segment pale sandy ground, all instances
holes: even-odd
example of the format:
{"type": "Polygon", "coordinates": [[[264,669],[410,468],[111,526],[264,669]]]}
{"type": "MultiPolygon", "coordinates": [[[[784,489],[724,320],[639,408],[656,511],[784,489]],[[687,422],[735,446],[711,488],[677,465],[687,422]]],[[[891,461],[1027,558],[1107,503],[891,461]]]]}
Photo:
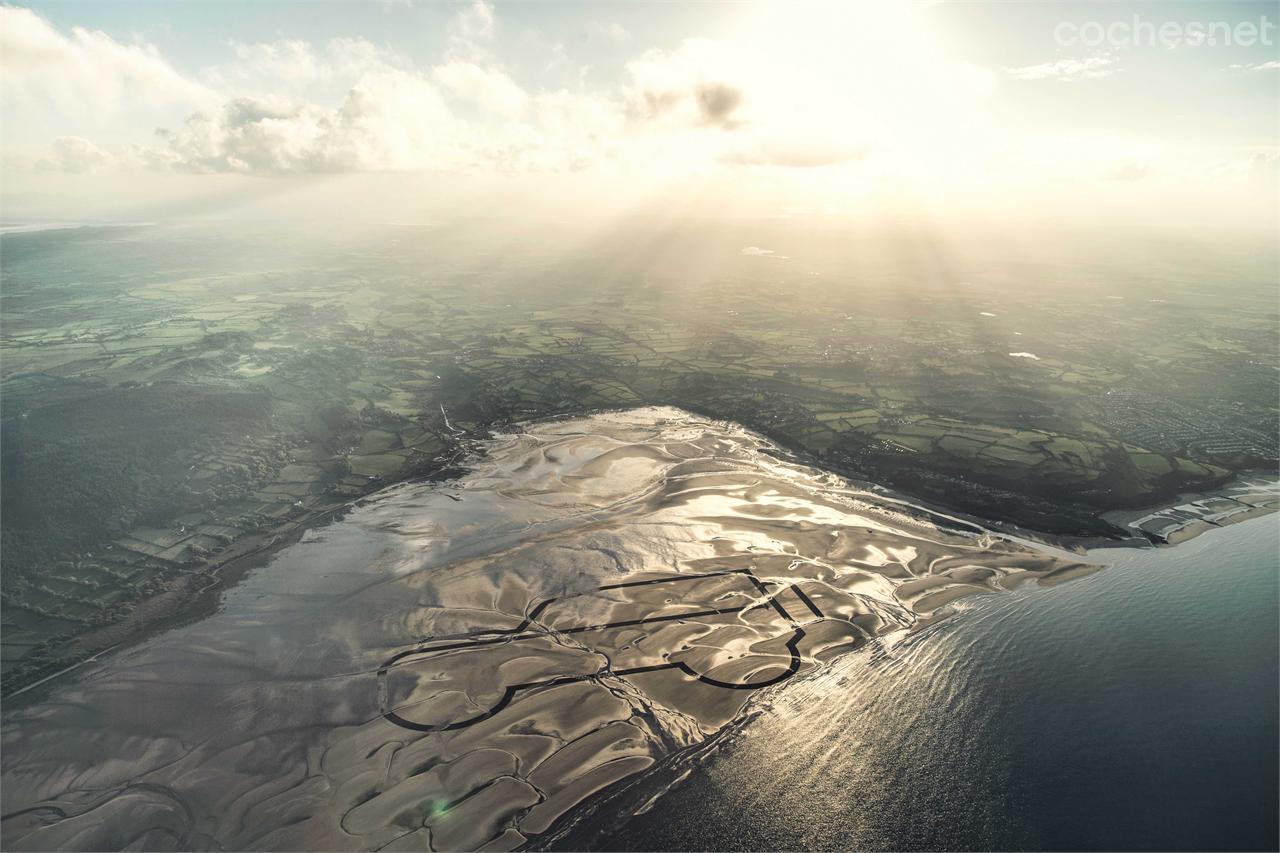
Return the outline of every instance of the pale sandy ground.
{"type": "Polygon", "coordinates": [[[1243,476],[1221,489],[1209,493],[1184,495],[1176,503],[1147,509],[1106,512],[1103,517],[1120,527],[1158,544],[1177,545],[1215,528],[1237,523],[1273,513],[1280,509],[1280,481],[1273,475],[1259,473],[1243,476]]]}
{"type": "Polygon", "coordinates": [[[666,408],[536,425],[497,442],[470,474],[455,483],[396,486],[289,548],[228,593],[218,614],[89,664],[37,700],[6,708],[3,720],[3,846],[7,849],[510,849],[555,828],[587,797],[723,730],[759,691],[784,689],[843,653],[938,619],[961,597],[1065,580],[1098,568],[993,535],[945,531],[833,476],[772,457],[763,438],[666,408]]]}

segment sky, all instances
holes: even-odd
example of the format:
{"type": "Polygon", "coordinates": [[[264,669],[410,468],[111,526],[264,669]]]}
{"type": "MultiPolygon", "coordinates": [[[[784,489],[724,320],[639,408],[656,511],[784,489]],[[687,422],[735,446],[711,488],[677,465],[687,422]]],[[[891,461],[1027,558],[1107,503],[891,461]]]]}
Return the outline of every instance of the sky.
{"type": "Polygon", "coordinates": [[[462,211],[591,218],[640,211],[676,216],[813,218],[823,220],[923,217],[955,221],[1132,222],[1221,227],[1275,227],[1280,134],[1280,13],[1275,2],[1060,3],[1046,2],[614,2],[449,0],[65,2],[0,5],[0,218],[72,220],[314,215],[337,206],[349,217],[400,218],[462,211]]]}

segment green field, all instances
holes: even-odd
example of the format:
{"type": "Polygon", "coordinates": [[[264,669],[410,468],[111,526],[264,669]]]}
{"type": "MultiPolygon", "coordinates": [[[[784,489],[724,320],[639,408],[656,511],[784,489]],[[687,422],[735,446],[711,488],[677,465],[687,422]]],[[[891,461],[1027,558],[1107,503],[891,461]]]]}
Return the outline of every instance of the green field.
{"type": "MultiPolygon", "coordinates": [[[[1081,285],[1059,268],[1005,270],[994,260],[952,273],[965,287],[942,288],[890,259],[878,262],[815,248],[822,240],[788,248],[789,261],[764,263],[729,249],[714,272],[682,273],[679,245],[664,263],[645,261],[609,239],[568,258],[525,247],[472,244],[449,230],[409,229],[391,244],[307,243],[287,234],[236,235],[220,228],[88,228],[4,235],[0,330],[3,449],[3,607],[5,684],[25,682],[65,658],[75,637],[119,621],[137,602],[271,537],[285,536],[387,483],[439,470],[477,438],[524,419],[650,404],[668,404],[745,424],[830,468],[965,512],[1055,534],[1106,534],[1099,511],[1149,503],[1217,483],[1240,469],[1276,465],[1278,316],[1264,268],[1233,281],[1233,301],[1223,305],[1215,270],[1192,268],[1174,247],[1097,262],[1099,285],[1081,285]],[[1123,306],[1104,295],[1123,290],[1123,306]]],[[[770,245],[768,235],[700,235],[691,228],[684,251],[706,253],[706,245],[770,245]]]]}

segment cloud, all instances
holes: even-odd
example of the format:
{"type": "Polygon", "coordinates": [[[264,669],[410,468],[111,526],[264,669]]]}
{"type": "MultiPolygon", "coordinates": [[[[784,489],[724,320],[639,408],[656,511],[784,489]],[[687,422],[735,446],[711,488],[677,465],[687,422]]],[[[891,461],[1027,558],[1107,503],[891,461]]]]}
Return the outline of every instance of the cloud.
{"type": "Polygon", "coordinates": [[[1069,58],[1041,64],[1004,69],[1006,76],[1011,79],[1024,81],[1050,79],[1069,81],[1110,76],[1120,70],[1116,65],[1116,59],[1109,57],[1090,57],[1082,59],[1069,58]]]}
{"type": "Polygon", "coordinates": [[[78,174],[92,172],[115,162],[113,157],[86,139],[74,136],[56,138],[51,145],[48,155],[40,159],[36,165],[39,170],[56,171],[78,174]]]}
{"type": "Polygon", "coordinates": [[[1273,152],[1255,152],[1248,157],[1248,169],[1250,176],[1269,192],[1274,192],[1277,180],[1280,179],[1280,153],[1273,152]]]}
{"type": "MultiPolygon", "coordinates": [[[[334,39],[319,52],[305,42],[290,40],[256,44],[233,44],[237,63],[216,71],[215,78],[253,91],[274,80],[274,91],[232,96],[219,105],[192,113],[180,126],[158,129],[154,144],[135,148],[132,159],[149,167],[184,172],[270,173],[358,171],[579,168],[602,157],[600,135],[621,128],[621,106],[584,94],[526,92],[489,56],[486,45],[493,38],[496,24],[492,6],[477,1],[458,14],[450,24],[448,47],[440,64],[420,69],[398,54],[360,39],[334,39]],[[290,83],[306,84],[319,81],[331,86],[345,81],[346,93],[336,107],[326,107],[300,97],[278,94],[290,83]]],[[[313,91],[303,85],[294,92],[313,91]]]]}
{"type": "Polygon", "coordinates": [[[636,121],[678,126],[709,125],[730,128],[737,125],[736,115],[744,100],[742,87],[729,82],[738,76],[733,59],[719,45],[707,39],[686,39],[674,52],[652,48],[625,66],[630,81],[626,93],[628,114],[636,121]]]}
{"type": "Polygon", "coordinates": [[[471,6],[455,16],[449,27],[449,54],[451,58],[477,60],[488,55],[488,45],[494,38],[496,27],[496,20],[493,6],[484,0],[476,0],[471,6]]]}
{"type": "MultiPolygon", "coordinates": [[[[228,44],[229,60],[200,71],[199,82],[178,72],[153,46],[120,44],[103,35],[73,31],[65,36],[33,12],[0,7],[21,26],[3,30],[4,43],[20,46],[5,58],[6,70],[81,64],[88,44],[107,57],[126,57],[102,73],[122,91],[143,86],[146,97],[179,99],[165,114],[147,115],[146,125],[157,128],[151,139],[106,152],[70,127],[79,143],[60,142],[43,157],[44,168],[87,171],[109,167],[199,173],[277,174],[318,172],[435,170],[570,171],[610,163],[623,170],[692,172],[725,165],[808,167],[846,162],[862,155],[843,125],[831,131],[830,114],[795,112],[793,87],[755,69],[750,54],[708,39],[687,39],[671,50],[650,49],[624,64],[621,82],[590,89],[581,77],[573,88],[527,90],[517,83],[491,50],[498,25],[491,5],[480,0],[464,7],[449,23],[447,45],[437,63],[421,65],[390,49],[359,38],[341,38],[318,44],[294,38],[228,44]]],[[[618,28],[602,27],[601,34],[620,41],[618,28]]],[[[50,72],[46,84],[62,79],[50,72]]]]}
{"type": "Polygon", "coordinates": [[[432,79],[454,98],[466,105],[474,106],[489,113],[514,118],[523,113],[529,101],[529,95],[504,72],[498,69],[482,67],[472,62],[453,61],[432,69],[432,79]]]}
{"type": "Polygon", "coordinates": [[[275,80],[292,81],[310,81],[322,75],[323,69],[308,43],[300,40],[282,40],[277,42],[251,44],[232,42],[232,47],[237,58],[238,69],[243,73],[261,74],[275,80]]]}
{"type": "Polygon", "coordinates": [[[627,121],[619,103],[610,97],[562,90],[538,94],[534,99],[526,121],[514,128],[500,162],[503,167],[547,171],[576,171],[605,162],[622,160],[627,121]]]}
{"type": "Polygon", "coordinates": [[[484,0],[475,0],[472,6],[456,18],[455,27],[458,33],[466,38],[476,40],[487,40],[492,39],[495,29],[495,18],[493,6],[484,0]]]}
{"type": "Polygon", "coordinates": [[[730,128],[733,124],[732,115],[742,102],[742,91],[725,83],[705,83],[697,86],[694,92],[700,113],[705,123],[730,128]]]}
{"type": "Polygon", "coordinates": [[[178,103],[203,104],[216,97],[210,89],[175,70],[154,45],[141,42],[126,45],[101,32],[75,27],[66,36],[56,30],[48,21],[28,9],[0,5],[0,90],[5,100],[26,105],[52,103],[65,112],[87,111],[101,113],[130,100],[155,106],[178,103]]]}
{"type": "Polygon", "coordinates": [[[1268,60],[1263,62],[1240,64],[1233,64],[1227,67],[1231,70],[1260,71],[1267,71],[1280,70],[1280,60],[1268,60]]]}
{"type": "Polygon", "coordinates": [[[331,39],[318,47],[298,38],[256,43],[229,42],[235,60],[203,70],[200,78],[219,91],[258,96],[306,91],[317,85],[350,87],[364,75],[412,67],[412,62],[389,48],[378,46],[364,39],[343,37],[331,39]]]}
{"type": "Polygon", "coordinates": [[[147,165],[179,171],[265,173],[371,170],[432,167],[423,155],[430,150],[441,157],[448,148],[440,142],[454,131],[452,118],[435,86],[421,76],[400,72],[388,72],[370,77],[351,90],[337,109],[327,110],[274,98],[234,98],[215,111],[193,113],[179,129],[157,131],[158,145],[141,149],[136,154],[147,165]]]}
{"type": "MultiPolygon", "coordinates": [[[[136,86],[153,77],[183,100],[164,112],[145,116],[145,126],[156,128],[152,138],[106,152],[84,138],[75,123],[68,127],[84,145],[63,144],[45,158],[48,169],[144,168],[189,173],[267,174],[356,171],[570,171],[611,163],[617,171],[688,175],[739,165],[810,168],[854,161],[875,145],[855,108],[834,112],[831,105],[845,102],[849,80],[826,79],[806,89],[805,80],[760,67],[756,51],[703,38],[686,39],[673,48],[646,50],[624,64],[618,82],[589,88],[583,74],[569,87],[539,90],[519,85],[493,51],[498,24],[491,5],[480,0],[462,8],[449,24],[443,55],[427,65],[360,38],[343,38],[317,43],[296,39],[228,43],[229,60],[200,72],[199,83],[175,70],[153,46],[117,44],[104,35],[61,34],[33,13],[10,9],[32,33],[18,39],[7,29],[2,37],[28,47],[4,58],[7,66],[65,65],[78,40],[97,45],[104,39],[136,64],[114,74],[136,86]]],[[[606,26],[610,39],[622,35],[606,26]]]]}
{"type": "Polygon", "coordinates": [[[614,155],[610,141],[625,130],[625,120],[617,101],[564,91],[528,95],[499,71],[453,62],[422,72],[394,69],[366,75],[333,110],[279,98],[244,97],[232,99],[217,110],[195,113],[176,129],[158,131],[155,145],[137,148],[133,157],[148,167],[183,172],[226,172],[275,174],[309,172],[443,170],[495,170],[562,171],[584,168],[614,155]]]}

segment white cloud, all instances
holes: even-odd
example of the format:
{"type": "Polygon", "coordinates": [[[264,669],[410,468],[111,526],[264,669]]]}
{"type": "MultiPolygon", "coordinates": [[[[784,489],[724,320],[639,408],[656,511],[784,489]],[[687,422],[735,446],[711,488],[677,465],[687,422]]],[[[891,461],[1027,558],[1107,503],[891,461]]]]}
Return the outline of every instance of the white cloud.
{"type": "Polygon", "coordinates": [[[475,60],[487,56],[489,43],[494,39],[496,22],[493,6],[484,0],[476,0],[470,7],[456,15],[449,28],[449,53],[451,58],[475,60]]]}
{"type": "Polygon", "coordinates": [[[482,67],[472,62],[452,61],[432,69],[432,79],[454,98],[465,104],[473,105],[487,112],[514,119],[522,114],[529,100],[529,95],[504,72],[498,69],[482,67]]]}
{"type": "Polygon", "coordinates": [[[233,42],[232,47],[236,55],[238,70],[244,73],[253,73],[288,82],[313,80],[321,75],[322,67],[315,56],[309,43],[300,40],[292,39],[268,43],[249,44],[233,42]]]}
{"type": "Polygon", "coordinates": [[[1227,67],[1232,70],[1261,71],[1265,71],[1280,70],[1280,60],[1268,60],[1263,62],[1239,64],[1233,64],[1227,67]]]}
{"type": "Polygon", "coordinates": [[[1269,152],[1255,152],[1248,157],[1247,164],[1248,171],[1252,179],[1256,181],[1258,185],[1267,191],[1273,193],[1280,177],[1280,153],[1272,151],[1269,152]]]}
{"type": "MultiPolygon", "coordinates": [[[[1199,216],[1191,202],[1205,197],[1244,222],[1273,201],[1277,163],[1246,121],[1192,102],[1178,110],[1224,122],[1212,141],[1190,128],[1172,130],[1154,109],[1116,127],[1082,122],[1073,110],[1029,119],[1016,103],[1032,89],[1089,87],[1091,98],[1105,97],[1107,86],[1057,87],[1035,80],[1086,80],[1121,72],[1121,58],[1070,58],[1010,69],[957,63],[952,36],[927,4],[806,3],[803,14],[784,4],[747,4],[719,40],[691,39],[654,50],[619,28],[591,22],[600,10],[546,17],[549,34],[528,27],[539,15],[520,15],[518,29],[486,2],[451,0],[456,17],[444,27],[439,57],[409,57],[366,39],[299,40],[307,22],[284,23],[280,35],[257,42],[196,44],[201,33],[172,33],[177,52],[168,57],[136,36],[55,27],[34,12],[0,5],[0,99],[3,103],[5,193],[40,195],[56,183],[125,203],[136,184],[166,195],[170,187],[253,186],[234,174],[433,170],[431,178],[460,186],[551,186],[552,179],[512,173],[593,170],[577,184],[617,205],[624,196],[676,191],[691,209],[805,216],[866,216],[968,209],[982,217],[1049,203],[1065,215],[1093,216],[1100,195],[1111,215],[1199,216]],[[234,173],[223,179],[141,174],[143,168],[192,173],[234,173]],[[40,169],[104,173],[91,180],[59,178],[40,169]],[[1102,178],[1133,179],[1141,183],[1107,185],[1102,178]]],[[[390,176],[305,184],[418,186],[390,176]]],[[[419,15],[375,12],[371,33],[419,15]]],[[[1275,72],[1275,60],[1233,68],[1238,77],[1275,72]]],[[[678,17],[644,27],[646,33],[676,32],[678,17]]]]}
{"type": "Polygon", "coordinates": [[[621,128],[621,105],[585,94],[525,92],[489,55],[485,44],[494,37],[495,23],[492,6],[477,1],[456,16],[450,26],[448,49],[442,63],[421,69],[392,51],[359,39],[334,39],[320,51],[297,40],[233,45],[237,62],[212,70],[211,77],[240,92],[217,107],[194,112],[180,126],[157,131],[157,143],[136,148],[133,159],[151,167],[177,171],[261,173],[345,171],[579,168],[604,156],[603,137],[621,128]],[[305,84],[342,85],[347,91],[335,108],[302,95],[320,91],[305,84]]]}
{"type": "Polygon", "coordinates": [[[518,170],[559,171],[585,168],[617,154],[611,143],[626,127],[619,104],[608,99],[561,91],[529,96],[498,72],[453,62],[422,73],[395,69],[366,75],[335,110],[276,98],[236,98],[217,110],[194,114],[179,128],[159,132],[157,145],[138,148],[135,158],[147,166],[175,171],[261,173],[412,170],[518,170]]]}
{"type": "Polygon", "coordinates": [[[740,118],[744,97],[742,89],[734,81],[741,78],[735,58],[720,45],[708,39],[686,39],[676,50],[650,49],[625,66],[630,82],[627,94],[629,114],[636,120],[667,125],[709,125],[732,128],[740,118]]]}
{"type": "Polygon", "coordinates": [[[487,40],[493,37],[495,29],[495,18],[493,6],[484,0],[475,0],[472,6],[457,17],[455,24],[457,32],[465,38],[476,40],[487,40]]]}
{"type": "Polygon", "coordinates": [[[0,91],[6,101],[38,106],[51,102],[65,112],[87,111],[100,114],[128,100],[157,105],[180,103],[194,105],[206,103],[216,96],[206,87],[175,70],[154,45],[143,43],[123,44],[104,33],[77,27],[64,36],[47,21],[28,9],[0,5],[0,91]]]}
{"type": "MultiPolygon", "coordinates": [[[[446,55],[438,65],[421,68],[363,41],[331,42],[322,56],[305,43],[288,41],[235,46],[238,63],[219,72],[219,79],[231,81],[238,75],[253,92],[229,98],[220,107],[198,111],[178,127],[160,132],[157,144],[137,149],[135,159],[152,167],[194,172],[266,172],[441,169],[575,170],[610,161],[624,165],[681,161],[717,162],[725,148],[689,136],[716,137],[740,124],[745,94],[732,80],[734,69],[718,45],[705,40],[690,40],[674,51],[649,51],[627,67],[627,81],[622,87],[594,92],[585,89],[529,92],[517,84],[486,49],[495,29],[492,7],[479,1],[453,19],[446,55]],[[294,92],[278,83],[274,93],[247,84],[271,79],[282,81],[352,79],[349,90],[337,108],[325,107],[294,92]]],[[[758,146],[751,160],[781,164],[830,155],[801,154],[758,146]]]]}
{"type": "MultiPolygon", "coordinates": [[[[116,88],[145,87],[147,97],[178,97],[181,113],[155,113],[145,124],[158,128],[152,141],[116,149],[113,165],[185,172],[265,173],[434,169],[575,170],[609,162],[623,169],[686,173],[739,164],[780,167],[817,167],[861,158],[865,141],[855,141],[844,122],[832,131],[829,112],[795,113],[792,86],[755,67],[750,54],[708,39],[688,39],[671,50],[648,50],[624,65],[622,82],[592,90],[580,79],[575,89],[527,90],[516,82],[491,51],[497,26],[492,5],[479,0],[461,10],[449,25],[447,46],[438,64],[422,66],[391,50],[357,38],[335,39],[319,45],[297,39],[228,43],[229,61],[200,71],[199,82],[179,72],[151,45],[120,45],[104,35],[74,31],[66,37],[32,12],[3,8],[30,32],[3,31],[5,40],[20,47],[5,57],[6,71],[47,65],[60,71],[86,61],[77,51],[130,59],[94,73],[117,82],[116,88]]],[[[111,164],[83,149],[46,155],[47,164],[99,169],[111,164]]],[[[620,41],[621,29],[602,25],[601,35],[620,41]]],[[[75,123],[65,129],[82,138],[75,123]]],[[[47,82],[64,79],[50,72],[47,82]]]]}
{"type": "Polygon", "coordinates": [[[538,94],[534,99],[528,121],[520,127],[505,155],[504,166],[535,170],[565,171],[582,169],[608,161],[623,159],[622,143],[626,132],[626,120],[619,103],[610,97],[562,90],[538,94]]]}
{"type": "Polygon", "coordinates": [[[194,113],[179,129],[159,132],[160,145],[139,150],[138,156],[149,165],[194,172],[246,172],[335,171],[427,168],[456,165],[457,126],[436,87],[422,76],[393,70],[370,76],[349,92],[338,109],[329,110],[272,98],[238,98],[228,101],[219,111],[194,113]]]}
{"type": "Polygon", "coordinates": [[[55,139],[51,145],[47,156],[39,160],[36,165],[39,170],[58,171],[79,174],[96,171],[113,163],[114,158],[88,140],[80,137],[68,136],[55,139]]]}
{"type": "Polygon", "coordinates": [[[335,38],[320,46],[296,39],[254,43],[230,42],[235,60],[203,70],[200,78],[218,91],[258,97],[314,91],[317,86],[344,90],[357,83],[365,75],[411,67],[412,63],[398,53],[360,38],[335,38]]]}
{"type": "Polygon", "coordinates": [[[1070,58],[1034,65],[1004,69],[1006,76],[1016,80],[1034,80],[1051,79],[1068,81],[1109,76],[1119,71],[1114,58],[1108,57],[1089,57],[1082,59],[1070,58]]]}

